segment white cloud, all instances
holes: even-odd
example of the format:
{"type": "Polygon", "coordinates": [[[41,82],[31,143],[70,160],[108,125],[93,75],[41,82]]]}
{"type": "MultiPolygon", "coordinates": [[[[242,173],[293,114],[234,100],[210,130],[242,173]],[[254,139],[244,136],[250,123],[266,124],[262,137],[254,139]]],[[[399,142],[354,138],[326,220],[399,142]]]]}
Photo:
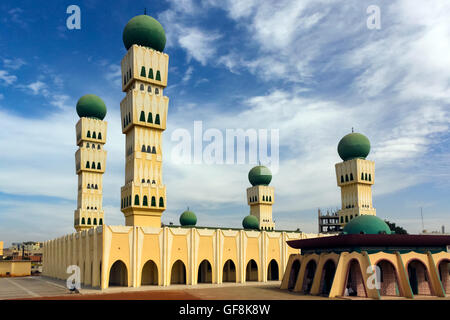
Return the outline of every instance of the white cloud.
{"type": "Polygon", "coordinates": [[[29,89],[32,91],[30,93],[34,95],[38,95],[38,94],[46,96],[48,95],[47,85],[43,82],[38,80],[29,84],[24,87],[24,90],[29,89]]]}
{"type": "Polygon", "coordinates": [[[26,65],[26,63],[23,59],[19,58],[9,59],[4,58],[3,61],[4,67],[8,69],[16,70],[20,69],[23,65],[26,65]]]}
{"type": "Polygon", "coordinates": [[[5,83],[3,84],[9,85],[13,84],[17,79],[18,78],[14,75],[10,75],[8,71],[2,70],[0,70],[0,80],[1,80],[5,83]]]}

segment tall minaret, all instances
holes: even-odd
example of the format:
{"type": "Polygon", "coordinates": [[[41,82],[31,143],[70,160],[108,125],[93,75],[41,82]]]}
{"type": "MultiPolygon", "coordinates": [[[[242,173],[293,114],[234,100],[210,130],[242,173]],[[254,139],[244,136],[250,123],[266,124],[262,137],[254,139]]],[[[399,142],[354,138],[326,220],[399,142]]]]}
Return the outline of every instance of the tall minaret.
{"type": "Polygon", "coordinates": [[[76,166],[76,172],[78,176],[78,191],[77,208],[74,214],[74,226],[77,232],[104,224],[104,212],[102,208],[102,189],[103,191],[102,177],[105,170],[107,152],[103,148],[106,141],[107,126],[107,122],[103,120],[106,114],[106,107],[103,101],[96,95],[89,94],[79,98],[76,109],[80,119],[76,125],[76,142],[79,147],[75,154],[76,166]]]}
{"type": "Polygon", "coordinates": [[[272,217],[272,206],[274,202],[274,188],[269,186],[272,178],[271,172],[267,167],[259,165],[250,170],[248,176],[250,183],[253,185],[247,189],[247,200],[250,207],[250,215],[255,216],[258,220],[260,230],[274,230],[275,226],[272,217]]]}
{"type": "Polygon", "coordinates": [[[343,162],[335,164],[337,181],[338,186],[341,187],[341,194],[342,208],[338,211],[339,221],[342,227],[356,216],[363,215],[376,215],[376,211],[372,203],[372,194],[371,187],[374,183],[375,166],[373,161],[365,159],[370,151],[370,142],[367,137],[359,133],[352,132],[341,139],[338,145],[338,152],[343,162]]]}
{"type": "Polygon", "coordinates": [[[127,52],[121,63],[122,77],[122,91],[127,94],[120,104],[122,123],[122,131],[126,136],[126,142],[125,151],[126,155],[125,178],[125,184],[121,189],[121,210],[125,217],[126,226],[142,226],[161,227],[161,216],[166,206],[166,189],[162,179],[162,134],[166,127],[166,122],[169,98],[163,95],[163,89],[167,86],[168,63],[169,56],[163,52],[166,40],[164,30],[157,20],[147,15],[140,15],[131,19],[124,28],[123,35],[123,41],[127,52]]]}

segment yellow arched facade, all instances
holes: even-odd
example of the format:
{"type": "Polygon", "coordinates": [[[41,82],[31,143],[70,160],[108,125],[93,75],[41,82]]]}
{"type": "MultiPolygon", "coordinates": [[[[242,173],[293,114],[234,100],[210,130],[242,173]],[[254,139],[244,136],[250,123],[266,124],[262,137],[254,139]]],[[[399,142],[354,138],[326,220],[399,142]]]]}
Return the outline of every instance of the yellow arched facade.
{"type": "Polygon", "coordinates": [[[111,285],[134,287],[151,284],[168,286],[172,283],[183,283],[189,285],[194,285],[200,282],[219,283],[230,281],[240,283],[251,281],[265,282],[274,275],[278,275],[278,280],[282,279],[290,255],[299,251],[288,246],[286,241],[316,237],[318,235],[293,232],[286,232],[204,228],[168,227],[158,228],[130,226],[105,226],[107,225],[75,233],[44,243],[44,262],[43,275],[66,280],[70,274],[66,273],[68,265],[80,266],[81,283],[86,286],[107,288],[111,285]],[[269,265],[271,261],[276,272],[269,276],[269,265]],[[247,269],[252,273],[247,276],[247,269]]]}

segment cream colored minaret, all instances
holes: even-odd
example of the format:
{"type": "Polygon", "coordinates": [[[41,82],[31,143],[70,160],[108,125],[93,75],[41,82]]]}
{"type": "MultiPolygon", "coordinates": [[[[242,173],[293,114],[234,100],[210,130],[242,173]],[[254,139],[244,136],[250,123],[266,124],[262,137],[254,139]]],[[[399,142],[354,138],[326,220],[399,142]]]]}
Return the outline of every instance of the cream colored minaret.
{"type": "Polygon", "coordinates": [[[77,111],[81,118],[76,125],[76,142],[79,148],[75,153],[76,167],[76,172],[78,176],[78,187],[77,208],[74,213],[74,226],[77,232],[104,224],[104,212],[102,206],[102,193],[103,187],[102,178],[105,171],[107,152],[103,149],[106,142],[107,126],[107,122],[102,120],[106,113],[106,108],[103,102],[99,97],[92,95],[85,95],[77,102],[77,111]]]}
{"type": "Polygon", "coordinates": [[[374,161],[365,160],[370,151],[370,142],[364,135],[352,132],[341,139],[338,146],[338,150],[339,154],[344,161],[335,165],[337,182],[338,185],[341,189],[341,196],[342,208],[338,211],[339,221],[342,227],[356,216],[363,215],[376,215],[376,211],[372,202],[372,193],[371,188],[374,183],[375,166],[374,161]]]}
{"type": "Polygon", "coordinates": [[[268,185],[272,178],[271,172],[267,167],[259,165],[251,169],[248,175],[252,187],[247,188],[247,200],[250,207],[250,215],[255,216],[259,222],[259,230],[274,230],[275,224],[272,218],[272,206],[274,202],[274,188],[268,185]]]}
{"type": "Polygon", "coordinates": [[[169,98],[163,95],[163,90],[167,84],[168,62],[169,58],[167,54],[154,50],[149,47],[133,44],[121,62],[122,76],[122,91],[127,94],[120,104],[122,123],[122,131],[126,136],[125,154],[126,152],[125,184],[121,189],[121,210],[124,214],[126,226],[144,226],[161,227],[161,216],[166,206],[166,189],[162,179],[162,134],[166,127],[166,122],[169,98]]]}

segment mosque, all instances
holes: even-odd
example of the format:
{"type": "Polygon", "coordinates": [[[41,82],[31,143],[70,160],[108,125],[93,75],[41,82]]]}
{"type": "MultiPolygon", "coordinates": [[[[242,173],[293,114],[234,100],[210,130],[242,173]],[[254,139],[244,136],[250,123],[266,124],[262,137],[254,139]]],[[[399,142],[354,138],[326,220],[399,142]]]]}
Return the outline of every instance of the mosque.
{"type": "Polygon", "coordinates": [[[338,145],[338,152],[343,162],[336,164],[337,185],[341,187],[342,209],[338,211],[339,222],[343,228],[342,233],[334,236],[309,239],[288,240],[289,246],[300,251],[291,255],[282,281],[281,288],[305,294],[326,296],[332,298],[346,296],[352,296],[379,299],[388,296],[411,298],[418,296],[427,296],[444,297],[450,293],[450,236],[442,235],[412,235],[394,234],[383,220],[377,217],[372,205],[371,186],[375,182],[374,161],[365,160],[370,150],[370,141],[363,135],[352,132],[342,138],[338,145]]]}
{"type": "Polygon", "coordinates": [[[100,97],[90,94],[80,97],[76,107],[80,119],[76,125],[76,141],[78,148],[75,155],[75,164],[78,181],[77,208],[74,213],[74,223],[75,233],[45,242],[43,257],[43,275],[66,280],[70,275],[65,272],[70,265],[80,266],[81,284],[104,289],[114,285],[132,287],[144,285],[157,285],[235,282],[281,280],[290,255],[299,251],[286,243],[291,240],[309,238],[319,236],[300,232],[276,230],[272,214],[272,206],[275,200],[274,188],[269,186],[272,176],[269,168],[259,165],[250,170],[248,178],[252,186],[247,189],[247,202],[250,207],[250,214],[243,219],[243,229],[198,227],[195,213],[189,210],[180,215],[180,226],[162,226],[161,217],[166,208],[166,187],[163,182],[162,165],[162,135],[166,127],[169,99],[164,95],[168,74],[168,55],[163,52],[166,40],[164,30],[158,21],[147,15],[140,15],[131,19],[123,30],[123,42],[127,51],[121,63],[122,77],[122,91],[126,94],[120,104],[122,126],[122,133],[126,135],[125,154],[125,180],[121,190],[121,210],[125,218],[125,226],[106,226],[102,202],[102,176],[106,169],[107,152],[104,148],[107,139],[106,106],[100,97]]]}
{"type": "Polygon", "coordinates": [[[122,77],[122,91],[126,94],[120,105],[122,126],[122,133],[126,135],[125,156],[125,180],[121,190],[121,210],[125,218],[125,226],[106,226],[102,204],[102,176],[105,171],[107,153],[104,149],[107,136],[106,107],[102,99],[94,95],[86,95],[80,98],[76,108],[80,119],[76,125],[76,142],[79,148],[75,155],[75,164],[78,177],[78,195],[77,208],[74,213],[74,227],[76,232],[44,243],[43,264],[43,275],[60,279],[68,279],[67,266],[79,265],[82,285],[104,289],[113,286],[138,287],[145,285],[158,285],[211,283],[259,281],[281,280],[281,289],[312,295],[321,295],[329,297],[355,296],[379,299],[384,296],[398,296],[410,298],[422,295],[443,297],[450,293],[450,236],[426,235],[393,235],[387,224],[377,216],[372,201],[372,186],[375,180],[375,163],[366,159],[370,151],[370,142],[363,134],[353,132],[343,137],[338,145],[338,152],[343,161],[335,165],[337,184],[341,191],[342,208],[338,212],[339,225],[343,232],[333,234],[307,234],[299,232],[277,230],[272,215],[272,206],[275,200],[274,188],[269,185],[272,179],[270,169],[260,165],[251,169],[248,176],[251,186],[247,190],[246,197],[251,213],[243,218],[243,229],[198,227],[196,214],[188,209],[180,215],[180,226],[165,226],[161,224],[161,217],[166,208],[167,201],[162,172],[162,137],[166,124],[169,99],[162,93],[167,84],[168,68],[168,55],[163,52],[166,40],[164,30],[158,21],[144,14],[130,19],[123,32],[123,41],[127,52],[121,63],[122,77]]]}

